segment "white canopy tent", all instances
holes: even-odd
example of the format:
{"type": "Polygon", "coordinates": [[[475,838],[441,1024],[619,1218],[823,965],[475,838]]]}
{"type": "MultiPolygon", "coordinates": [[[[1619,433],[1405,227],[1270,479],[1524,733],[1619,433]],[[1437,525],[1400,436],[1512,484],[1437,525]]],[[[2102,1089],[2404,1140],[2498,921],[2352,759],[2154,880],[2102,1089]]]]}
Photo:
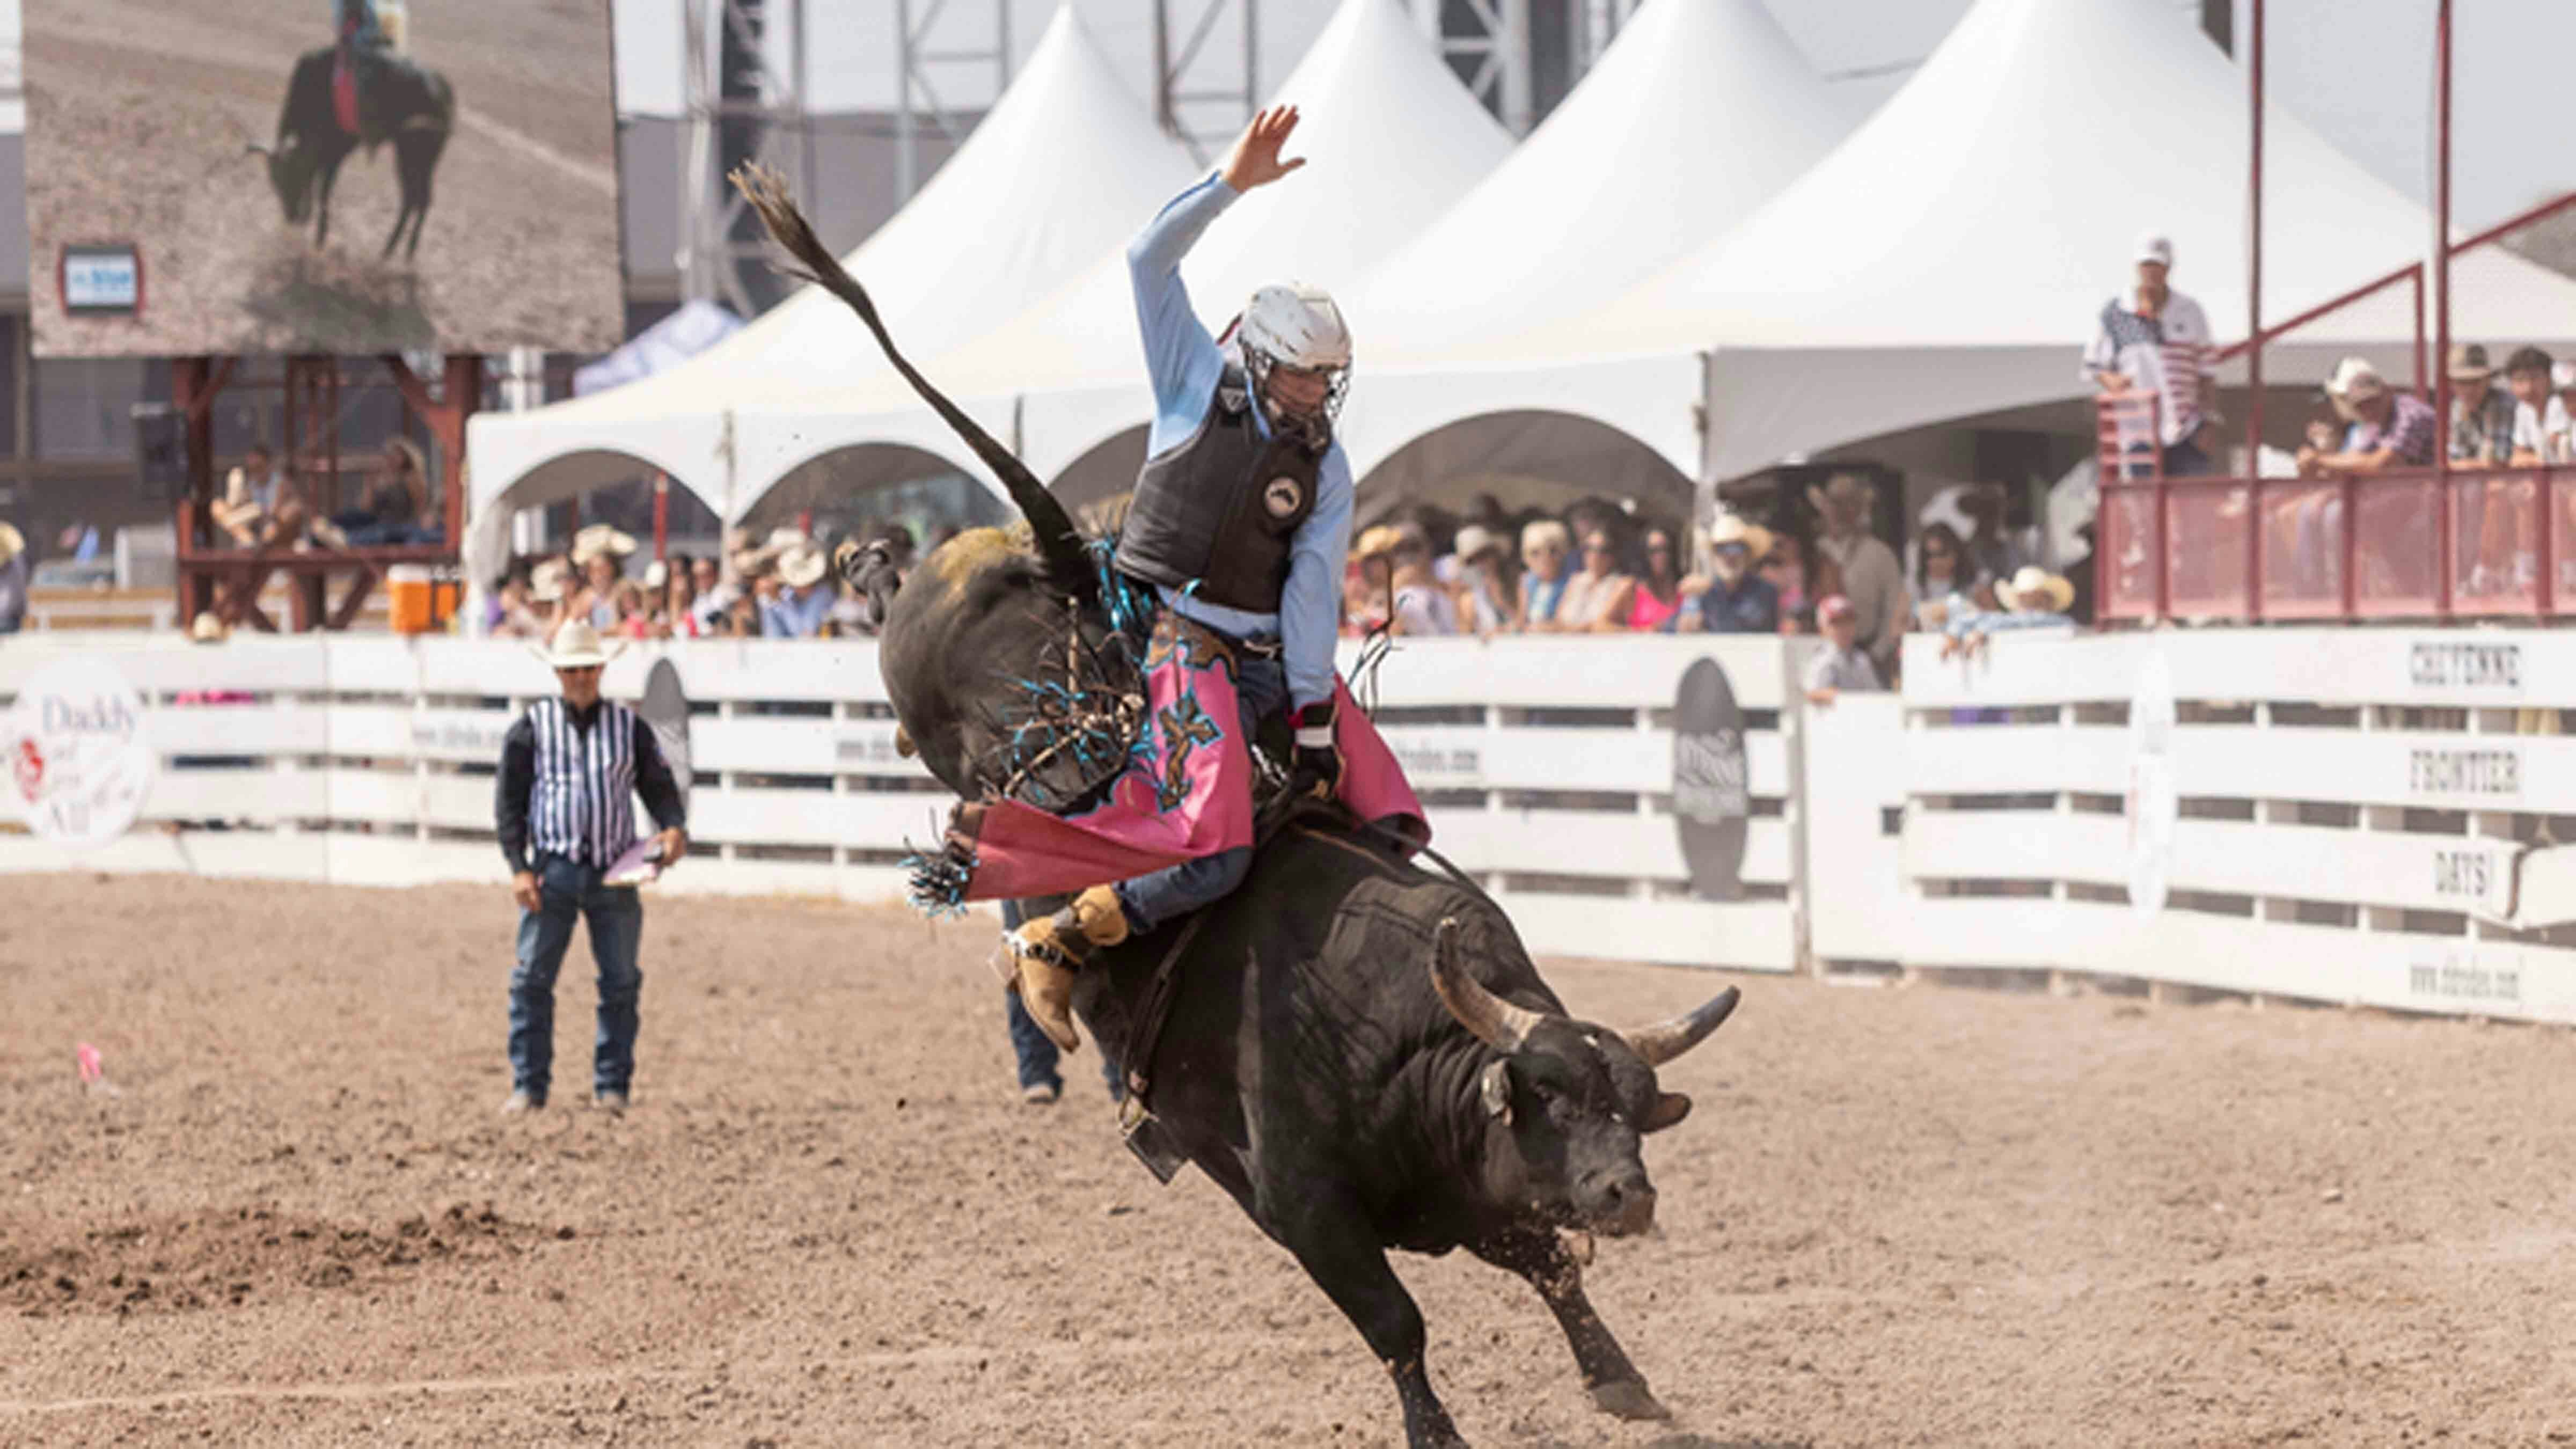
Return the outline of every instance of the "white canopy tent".
{"type": "MultiPolygon", "coordinates": [[[[1299,105],[1303,118],[1288,153],[1308,158],[1307,168],[1242,200],[1212,226],[1184,264],[1184,278],[1213,331],[1260,282],[1292,276],[1342,292],[1431,223],[1504,160],[1512,142],[1441,61],[1397,0],[1347,0],[1272,101],[1299,105]]],[[[895,325],[897,340],[935,382],[1008,442],[1040,477],[1053,478],[1092,448],[1146,424],[1151,409],[1124,245],[1182,185],[1178,181],[1125,215],[1116,246],[1100,247],[1089,270],[1013,321],[942,353],[895,325]]],[[[806,459],[842,446],[943,436],[942,426],[891,376],[860,390],[818,385],[744,409],[737,418],[738,475],[747,501],[806,459]]]]}
{"type": "MultiPolygon", "coordinates": [[[[1563,409],[1594,417],[1639,403],[1620,392],[1651,372],[1663,416],[1690,404],[1691,356],[1708,350],[1706,475],[1722,479],[1859,438],[2078,394],[2077,356],[2107,299],[2126,285],[2139,236],[2165,234],[2176,246],[2175,286],[2198,297],[2223,337],[2243,333],[2247,114],[2241,74],[2177,12],[2146,0],[1981,0],[1909,83],[1831,155],[1743,226],[1612,303],[1485,349],[1484,371],[1512,375],[1507,358],[1558,380],[1563,409]]],[[[2424,254],[2433,228],[2425,212],[2334,149],[2295,117],[2267,111],[2265,316],[2282,319],[2424,254]]],[[[2576,337],[2576,283],[2495,249],[2455,264],[2454,331],[2485,340],[2576,337]]],[[[2334,352],[2369,351],[2401,377],[2413,334],[2411,296],[2399,289],[2320,321],[2279,352],[2271,377],[2320,374],[2334,352]]],[[[1388,428],[1417,434],[1446,421],[1435,381],[1388,428]]]]}
{"type": "Polygon", "coordinates": [[[1348,307],[1368,351],[1343,438],[1372,489],[1421,496],[1439,480],[1507,475],[1584,479],[1586,488],[1640,497],[1697,474],[1696,358],[1674,355],[1579,368],[1581,394],[1597,405],[1568,417],[1565,367],[1493,366],[1490,344],[1598,308],[1746,218],[1824,157],[1858,120],[1811,68],[1759,0],[1653,0],[1628,23],[1595,69],[1496,174],[1363,283],[1348,307]]]}
{"type": "MultiPolygon", "coordinates": [[[[1012,87],[927,186],[843,263],[871,290],[888,324],[909,347],[926,351],[956,346],[1016,315],[1100,256],[1186,180],[1191,162],[1115,75],[1068,5],[1062,6],[1012,87]]],[[[808,286],[713,349],[653,377],[605,392],[524,413],[478,415],[468,436],[475,514],[540,504],[659,468],[725,518],[736,517],[737,414],[744,407],[802,388],[858,392],[870,378],[894,376],[863,326],[839,300],[808,286]]],[[[949,437],[924,431],[919,446],[945,456],[963,453],[949,437]]]]}

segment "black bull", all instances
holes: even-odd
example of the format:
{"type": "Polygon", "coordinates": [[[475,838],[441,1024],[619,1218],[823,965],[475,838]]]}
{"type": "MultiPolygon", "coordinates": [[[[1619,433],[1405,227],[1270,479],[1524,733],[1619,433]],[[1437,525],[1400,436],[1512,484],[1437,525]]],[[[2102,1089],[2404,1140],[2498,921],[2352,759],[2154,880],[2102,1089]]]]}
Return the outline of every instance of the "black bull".
{"type": "MultiPolygon", "coordinates": [[[[1655,1069],[1701,1041],[1736,1005],[1732,987],[1687,1016],[1626,1033],[1574,1020],[1542,980],[1502,913],[1467,884],[1426,872],[1365,834],[1295,822],[1268,843],[1240,891],[1203,912],[1186,944],[1176,993],[1147,1062],[1132,1059],[1131,1029],[1178,925],[1095,955],[1080,977],[1075,1006],[1105,1051],[1150,1077],[1157,1130],[1294,1256],[1357,1328],[1395,1381],[1412,1444],[1448,1444],[1459,1438],[1425,1371],[1423,1319],[1387,1260],[1390,1247],[1438,1255],[1460,1247],[1531,1282],[1558,1320],[1596,1405],[1623,1418],[1664,1417],[1645,1380],[1589,1305],[1563,1229],[1632,1235],[1652,1225],[1656,1195],[1640,1158],[1641,1137],[1680,1122],[1692,1103],[1657,1086],[1655,1069]]],[[[1020,662],[1065,649],[1065,599],[1096,609],[1095,586],[1069,519],[1019,463],[943,399],[895,351],[864,292],[831,261],[771,177],[745,186],[779,241],[866,321],[894,361],[1000,473],[1030,519],[1031,537],[1016,543],[989,529],[962,536],[931,557],[888,599],[886,571],[864,552],[845,564],[879,602],[885,682],[906,734],[941,781],[970,801],[999,791],[987,732],[1020,662]]]]}
{"type": "Polygon", "coordinates": [[[392,141],[401,207],[380,255],[390,256],[409,230],[406,259],[416,255],[420,230],[431,202],[435,168],[452,131],[455,111],[452,89],[440,73],[391,57],[364,57],[369,78],[360,98],[361,135],[352,135],[340,126],[333,99],[334,46],[305,52],[292,72],[272,142],[251,142],[248,150],[265,158],[271,183],[288,222],[301,225],[309,212],[315,217],[315,245],[327,244],[330,195],[340,166],[357,146],[392,141]]]}

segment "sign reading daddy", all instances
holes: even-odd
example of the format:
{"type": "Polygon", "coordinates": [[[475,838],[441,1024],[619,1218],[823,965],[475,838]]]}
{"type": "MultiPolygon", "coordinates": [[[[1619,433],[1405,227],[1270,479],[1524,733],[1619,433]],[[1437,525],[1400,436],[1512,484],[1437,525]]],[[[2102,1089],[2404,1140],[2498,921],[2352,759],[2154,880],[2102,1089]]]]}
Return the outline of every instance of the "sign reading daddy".
{"type": "Polygon", "coordinates": [[[147,736],[145,704],[123,677],[101,660],[71,657],[43,668],[21,688],[5,738],[14,797],[23,807],[29,828],[40,837],[77,849],[103,844],[123,834],[140,814],[151,787],[157,760],[147,736]]]}
{"type": "Polygon", "coordinates": [[[1680,681],[1674,719],[1673,801],[1681,850],[1694,892],[1705,898],[1734,901],[1743,895],[1740,874],[1747,843],[1751,805],[1742,716],[1725,672],[1714,659],[1703,658],[1690,665],[1680,681]]]}

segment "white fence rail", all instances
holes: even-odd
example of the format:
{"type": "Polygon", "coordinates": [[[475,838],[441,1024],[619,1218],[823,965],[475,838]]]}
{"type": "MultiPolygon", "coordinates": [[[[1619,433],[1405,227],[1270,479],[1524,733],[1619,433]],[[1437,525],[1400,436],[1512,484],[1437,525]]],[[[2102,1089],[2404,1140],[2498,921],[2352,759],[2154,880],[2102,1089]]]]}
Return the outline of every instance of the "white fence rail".
{"type": "MultiPolygon", "coordinates": [[[[2209,630],[2064,638],[2005,635],[1963,660],[1910,640],[1906,693],[1810,706],[1793,686],[1802,651],[1770,637],[1408,641],[1379,674],[1380,725],[1426,799],[1441,851],[1499,897],[1535,951],[1769,970],[1848,962],[2066,970],[2395,1008],[2576,1021],[2576,927],[2576,850],[2546,843],[2576,840],[2576,738],[2543,733],[2576,716],[2576,633],[2388,630],[2209,630]]],[[[123,633],[14,639],[0,649],[0,703],[41,665],[69,653],[109,659],[147,698],[162,771],[136,831],[78,857],[22,833],[0,833],[0,870],[176,870],[374,884],[499,879],[489,775],[508,722],[553,682],[542,664],[509,643],[379,637],[244,639],[213,649],[123,633]]],[[[698,642],[633,653],[610,666],[608,691],[632,698],[655,661],[671,659],[691,702],[693,858],[667,889],[894,897],[908,840],[933,839],[950,800],[917,763],[900,757],[869,644],[698,642]]]]}
{"type": "MultiPolygon", "coordinates": [[[[1443,852],[1505,900],[1535,951],[1788,971],[1798,962],[1793,744],[1777,727],[1790,697],[1782,642],[1725,640],[1429,642],[1405,646],[1379,673],[1385,730],[1423,793],[1443,852]],[[1711,900],[1695,889],[1673,816],[1676,692],[1684,672],[1705,659],[1724,672],[1734,697],[1741,851],[1711,900]]],[[[0,703],[45,664],[67,655],[106,658],[145,696],[161,770],[136,832],[80,857],[24,833],[0,835],[0,869],[182,870],[380,884],[502,878],[492,833],[492,769],[509,723],[553,678],[528,651],[507,642],[344,636],[236,640],[220,648],[110,634],[15,640],[0,652],[0,703]]],[[[918,763],[899,756],[872,645],[705,641],[631,652],[610,665],[605,690],[633,699],[656,661],[671,660],[690,701],[692,859],[666,882],[673,889],[889,898],[900,894],[907,841],[934,841],[951,800],[918,763]]]]}

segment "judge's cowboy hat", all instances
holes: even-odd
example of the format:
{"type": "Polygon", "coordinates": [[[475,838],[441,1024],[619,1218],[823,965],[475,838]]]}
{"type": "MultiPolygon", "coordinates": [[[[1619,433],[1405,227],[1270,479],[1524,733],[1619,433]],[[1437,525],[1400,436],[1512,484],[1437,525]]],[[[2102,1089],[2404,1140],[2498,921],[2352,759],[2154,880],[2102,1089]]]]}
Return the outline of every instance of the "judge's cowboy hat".
{"type": "Polygon", "coordinates": [[[586,619],[575,618],[562,624],[554,636],[550,647],[536,651],[551,668],[562,670],[601,667],[610,661],[616,651],[604,648],[597,632],[586,619]]]}
{"type": "Polygon", "coordinates": [[[1712,549],[1738,544],[1744,547],[1749,557],[1758,562],[1769,554],[1774,544],[1773,535],[1766,529],[1730,511],[1720,511],[1714,517],[1709,530],[1708,541],[1712,549]]]}
{"type": "Polygon", "coordinates": [[[2028,565],[2017,571],[2011,579],[1997,584],[1996,596],[2008,611],[2063,613],[2072,605],[2075,590],[2071,581],[2035,565],[2028,565]]]}
{"type": "Polygon", "coordinates": [[[0,563],[5,563],[15,558],[24,550],[25,544],[23,536],[17,529],[6,523],[0,523],[0,563]]]}

